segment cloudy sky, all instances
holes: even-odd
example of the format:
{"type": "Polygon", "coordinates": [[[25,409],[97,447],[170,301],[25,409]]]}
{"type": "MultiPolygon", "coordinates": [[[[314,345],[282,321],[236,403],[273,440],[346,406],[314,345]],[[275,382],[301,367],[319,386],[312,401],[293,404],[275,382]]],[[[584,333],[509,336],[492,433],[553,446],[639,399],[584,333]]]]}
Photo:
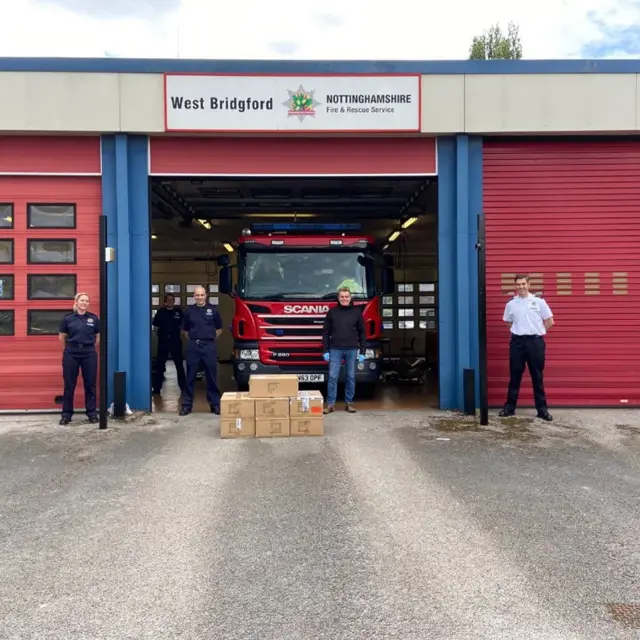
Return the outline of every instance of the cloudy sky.
{"type": "Polygon", "coordinates": [[[636,57],[640,54],[640,0],[427,0],[160,0],[15,0],[7,1],[2,20],[1,56],[140,57],[250,59],[465,59],[473,36],[497,21],[505,27],[509,20],[519,23],[525,58],[636,57]]]}

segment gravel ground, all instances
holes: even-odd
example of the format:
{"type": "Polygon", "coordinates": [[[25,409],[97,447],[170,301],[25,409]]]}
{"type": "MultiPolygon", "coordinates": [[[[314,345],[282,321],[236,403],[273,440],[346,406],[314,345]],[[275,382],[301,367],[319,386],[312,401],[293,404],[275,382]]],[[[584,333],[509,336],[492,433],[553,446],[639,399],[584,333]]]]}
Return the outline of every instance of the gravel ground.
{"type": "Polygon", "coordinates": [[[635,411],[559,412],[551,426],[527,416],[504,420],[493,418],[489,428],[480,428],[469,418],[435,412],[335,414],[327,418],[325,438],[229,441],[219,439],[216,416],[137,416],[102,432],[81,422],[60,428],[55,417],[2,418],[0,426],[0,639],[53,639],[360,640],[396,638],[411,640],[610,640],[640,638],[640,413],[635,411]],[[611,604],[639,605],[635,624],[631,607],[625,624],[611,613],[611,604]]]}

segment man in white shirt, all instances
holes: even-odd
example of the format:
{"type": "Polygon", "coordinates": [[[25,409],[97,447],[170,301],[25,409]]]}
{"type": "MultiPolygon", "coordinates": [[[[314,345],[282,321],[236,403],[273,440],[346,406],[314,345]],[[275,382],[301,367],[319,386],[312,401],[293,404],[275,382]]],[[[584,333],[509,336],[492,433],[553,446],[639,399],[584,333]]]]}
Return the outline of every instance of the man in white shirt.
{"type": "Polygon", "coordinates": [[[506,304],[503,319],[510,328],[511,336],[509,355],[510,378],[506,404],[499,415],[503,417],[514,416],[522,378],[526,366],[528,367],[532,382],[537,416],[546,421],[551,421],[552,417],[548,411],[543,381],[543,374],[545,362],[545,345],[544,336],[554,323],[553,315],[546,301],[531,294],[529,290],[529,276],[518,274],[515,278],[516,296],[506,304]]]}

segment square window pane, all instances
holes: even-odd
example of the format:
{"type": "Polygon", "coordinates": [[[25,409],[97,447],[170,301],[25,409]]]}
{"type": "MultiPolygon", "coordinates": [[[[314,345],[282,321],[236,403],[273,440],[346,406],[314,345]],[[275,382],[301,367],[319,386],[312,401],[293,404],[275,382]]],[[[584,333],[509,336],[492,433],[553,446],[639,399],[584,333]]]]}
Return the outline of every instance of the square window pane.
{"type": "Polygon", "coordinates": [[[154,318],[157,312],[157,309],[152,309],[151,311],[151,315],[152,319],[154,318]]]}
{"type": "Polygon", "coordinates": [[[13,336],[15,332],[14,323],[14,310],[0,310],[0,336],[13,336]]]}
{"type": "Polygon", "coordinates": [[[414,285],[412,284],[403,283],[398,285],[398,292],[403,292],[405,293],[410,292],[408,293],[413,292],[414,288],[414,285]]]}
{"type": "Polygon", "coordinates": [[[159,306],[160,304],[160,300],[159,296],[155,296],[153,297],[152,298],[152,306],[159,306]]]}
{"type": "Polygon", "coordinates": [[[414,309],[410,308],[402,308],[398,310],[398,315],[401,317],[413,317],[414,315],[414,309]]]}
{"type": "Polygon", "coordinates": [[[435,292],[435,284],[433,283],[421,283],[419,286],[419,291],[422,292],[435,292]]]}
{"type": "Polygon", "coordinates": [[[436,329],[436,325],[435,321],[427,321],[427,329],[430,330],[434,330],[436,329]]]}
{"type": "Polygon", "coordinates": [[[9,229],[14,227],[13,205],[9,204],[0,204],[0,229],[9,229]]]}
{"type": "Polygon", "coordinates": [[[382,311],[382,316],[385,317],[392,317],[393,315],[393,309],[389,308],[383,308],[382,311]]]}
{"type": "Polygon", "coordinates": [[[180,306],[181,302],[181,297],[179,296],[175,296],[175,304],[176,306],[180,306]]]}
{"type": "Polygon", "coordinates": [[[195,304],[195,298],[192,296],[186,298],[186,304],[187,306],[191,306],[195,304]]]}
{"type": "Polygon", "coordinates": [[[27,334],[31,336],[42,335],[58,335],[61,321],[64,316],[71,312],[71,310],[58,309],[60,310],[28,310],[27,315],[27,334]]]}
{"type": "Polygon", "coordinates": [[[219,290],[218,285],[219,284],[210,284],[209,287],[209,293],[218,293],[219,290]]]}
{"type": "Polygon", "coordinates": [[[74,299],[76,291],[76,275],[38,275],[30,274],[27,276],[28,284],[28,299],[74,299]]]}
{"type": "Polygon", "coordinates": [[[9,239],[0,239],[0,263],[7,264],[13,264],[14,258],[13,244],[13,240],[9,239]]]}
{"type": "Polygon", "coordinates": [[[181,285],[179,284],[166,284],[164,287],[165,294],[171,293],[172,294],[180,293],[181,291],[181,285]]]}
{"type": "Polygon", "coordinates": [[[194,284],[187,284],[186,287],[186,292],[189,293],[194,293],[196,288],[202,285],[194,284]]]}
{"type": "Polygon", "coordinates": [[[159,294],[160,292],[160,286],[157,284],[152,284],[151,287],[151,293],[154,294],[159,294]]]}
{"type": "Polygon", "coordinates": [[[0,300],[14,300],[14,287],[15,275],[0,275],[0,300]]]}
{"type": "Polygon", "coordinates": [[[414,329],[415,321],[399,321],[399,328],[402,329],[414,329]]]}
{"type": "Polygon", "coordinates": [[[383,322],[383,329],[393,329],[394,323],[392,322],[383,322]]]}
{"type": "Polygon", "coordinates": [[[435,304],[435,297],[433,296],[420,296],[419,299],[419,304],[423,305],[423,304],[427,305],[431,304],[435,304]]]}
{"type": "Polygon", "coordinates": [[[393,305],[393,297],[391,296],[383,296],[382,301],[382,305],[386,306],[390,306],[393,305]]]}
{"type": "Polygon", "coordinates": [[[422,329],[427,329],[427,322],[422,320],[420,320],[419,323],[419,328],[422,329]]]}
{"type": "Polygon", "coordinates": [[[419,313],[420,317],[435,317],[435,309],[433,308],[421,308],[420,310],[419,308],[419,313]]]}
{"type": "Polygon", "coordinates": [[[403,305],[410,305],[414,304],[414,296],[400,296],[398,299],[398,304],[403,305]]]}
{"type": "Polygon", "coordinates": [[[76,244],[75,240],[28,240],[28,263],[73,264],[76,262],[76,244]]]}
{"type": "Polygon", "coordinates": [[[75,228],[76,220],[76,212],[75,205],[33,204],[28,205],[28,228],[75,228]]]}
{"type": "Polygon", "coordinates": [[[218,297],[209,297],[209,303],[213,305],[217,305],[219,304],[219,300],[218,297]]]}

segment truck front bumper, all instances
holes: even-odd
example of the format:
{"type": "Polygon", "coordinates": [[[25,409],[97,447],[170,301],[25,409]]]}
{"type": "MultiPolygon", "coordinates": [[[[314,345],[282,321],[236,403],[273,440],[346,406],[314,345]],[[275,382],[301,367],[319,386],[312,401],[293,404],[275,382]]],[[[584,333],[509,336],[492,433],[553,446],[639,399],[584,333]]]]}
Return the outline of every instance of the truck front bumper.
{"type": "MultiPolygon", "coordinates": [[[[250,375],[270,375],[289,374],[298,375],[301,384],[320,384],[328,382],[328,366],[308,367],[291,365],[289,366],[265,365],[258,361],[238,361],[232,359],[234,379],[239,386],[248,386],[250,375]]],[[[381,372],[381,361],[377,360],[366,360],[362,363],[356,363],[356,384],[374,384],[378,382],[381,372]]],[[[345,378],[345,367],[342,366],[339,377],[339,383],[343,383],[345,378]]]]}

